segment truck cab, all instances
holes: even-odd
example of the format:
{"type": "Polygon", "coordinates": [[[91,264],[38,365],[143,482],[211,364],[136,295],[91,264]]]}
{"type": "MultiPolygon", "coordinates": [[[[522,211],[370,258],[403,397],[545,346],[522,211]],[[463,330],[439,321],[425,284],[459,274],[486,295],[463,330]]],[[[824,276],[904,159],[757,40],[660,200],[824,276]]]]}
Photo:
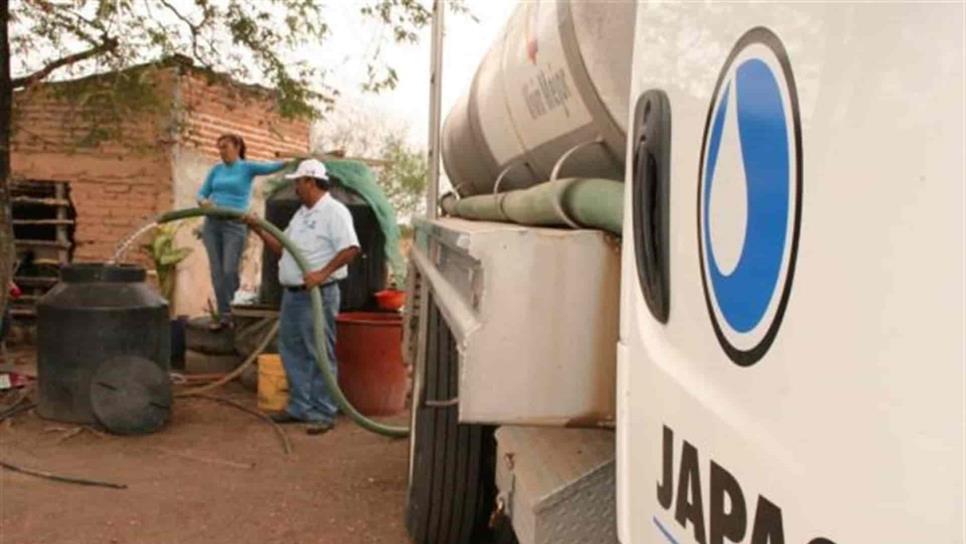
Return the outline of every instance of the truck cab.
{"type": "Polygon", "coordinates": [[[963,10],[962,5],[702,4],[639,5],[631,95],[636,102],[628,149],[618,371],[617,478],[618,525],[621,542],[956,542],[963,524],[963,287],[964,269],[963,10]]]}

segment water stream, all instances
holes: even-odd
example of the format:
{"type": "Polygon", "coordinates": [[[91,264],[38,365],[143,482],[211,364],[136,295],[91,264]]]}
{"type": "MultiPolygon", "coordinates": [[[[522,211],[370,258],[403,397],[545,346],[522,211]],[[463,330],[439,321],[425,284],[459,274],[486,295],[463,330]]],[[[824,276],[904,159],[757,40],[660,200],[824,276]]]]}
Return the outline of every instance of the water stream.
{"type": "Polygon", "coordinates": [[[120,259],[124,256],[130,245],[139,239],[143,235],[150,230],[158,226],[158,224],[154,219],[152,221],[139,228],[130,235],[122,240],[118,245],[112,257],[107,264],[112,265],[117,264],[120,259]]]}

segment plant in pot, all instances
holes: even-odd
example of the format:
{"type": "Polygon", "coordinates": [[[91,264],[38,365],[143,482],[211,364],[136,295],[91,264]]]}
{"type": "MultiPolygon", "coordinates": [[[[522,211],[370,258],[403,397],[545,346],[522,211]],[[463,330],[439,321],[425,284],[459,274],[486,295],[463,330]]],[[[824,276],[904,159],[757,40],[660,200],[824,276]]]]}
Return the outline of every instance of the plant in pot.
{"type": "MultiPolygon", "coordinates": [[[[159,289],[162,296],[169,301],[169,308],[173,315],[175,306],[173,300],[175,293],[175,278],[178,264],[185,260],[194,250],[189,247],[178,247],[176,241],[180,224],[169,224],[156,226],[154,238],[149,242],[141,246],[142,252],[150,258],[157,276],[159,289]]],[[[185,344],[185,326],[187,319],[186,315],[171,319],[171,327],[172,361],[175,365],[182,364],[184,360],[185,344]]]]}

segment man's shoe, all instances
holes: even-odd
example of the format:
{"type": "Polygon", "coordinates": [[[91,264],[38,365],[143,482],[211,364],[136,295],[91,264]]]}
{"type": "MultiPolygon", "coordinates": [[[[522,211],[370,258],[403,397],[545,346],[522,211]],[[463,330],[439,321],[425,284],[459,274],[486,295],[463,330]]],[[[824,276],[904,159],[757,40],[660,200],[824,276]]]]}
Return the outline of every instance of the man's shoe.
{"type": "Polygon", "coordinates": [[[269,415],[269,418],[274,422],[280,424],[298,423],[302,421],[291,415],[285,411],[281,412],[277,412],[269,415]]]}
{"type": "Polygon", "coordinates": [[[306,430],[306,434],[311,435],[320,435],[332,430],[334,426],[334,422],[314,422],[307,425],[306,430]]]}

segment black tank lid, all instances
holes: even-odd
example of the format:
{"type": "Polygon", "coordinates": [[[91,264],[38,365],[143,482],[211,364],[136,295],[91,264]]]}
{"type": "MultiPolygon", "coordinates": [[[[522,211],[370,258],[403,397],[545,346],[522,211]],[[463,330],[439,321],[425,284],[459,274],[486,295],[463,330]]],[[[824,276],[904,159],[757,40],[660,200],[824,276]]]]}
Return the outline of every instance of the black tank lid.
{"type": "Polygon", "coordinates": [[[122,264],[118,265],[102,263],[75,263],[62,267],[60,273],[62,281],[66,283],[138,283],[146,280],[146,271],[142,266],[122,264]]]}

